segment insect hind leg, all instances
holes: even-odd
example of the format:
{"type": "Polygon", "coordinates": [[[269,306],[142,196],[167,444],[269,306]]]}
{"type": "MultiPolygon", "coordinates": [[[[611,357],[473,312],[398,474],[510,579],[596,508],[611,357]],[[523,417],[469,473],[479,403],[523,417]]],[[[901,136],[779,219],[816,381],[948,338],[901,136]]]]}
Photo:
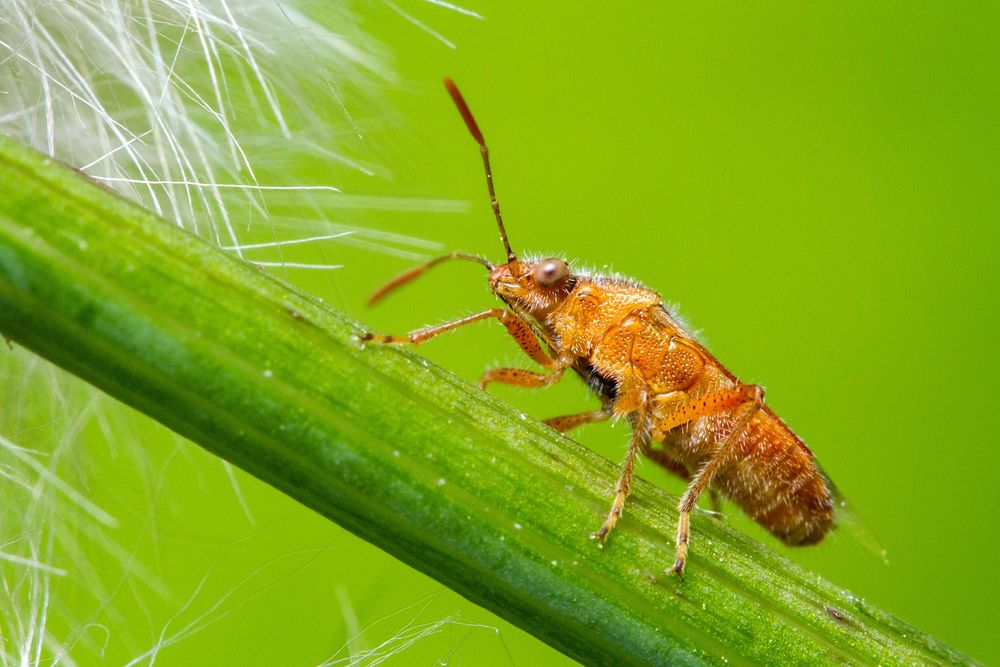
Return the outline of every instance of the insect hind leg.
{"type": "MultiPolygon", "coordinates": [[[[642,454],[655,463],[688,484],[692,481],[693,477],[689,469],[680,462],[672,458],[662,449],[655,449],[647,442],[647,446],[643,448],[642,454]]],[[[717,490],[709,486],[708,490],[712,512],[716,514],[722,514],[722,509],[721,498],[717,490]]]]}
{"type": "MultiPolygon", "coordinates": [[[[694,477],[680,500],[678,508],[679,515],[676,542],[676,555],[675,564],[667,571],[682,577],[689,547],[690,527],[690,518],[699,497],[708,486],[716,473],[728,459],[734,445],[745,432],[753,417],[763,405],[763,390],[755,385],[741,385],[733,392],[726,392],[731,395],[741,391],[747,397],[736,406],[737,411],[742,408],[745,412],[717,448],[710,459],[702,466],[694,477]]],[[[726,402],[723,394],[708,403],[726,402]]]]}

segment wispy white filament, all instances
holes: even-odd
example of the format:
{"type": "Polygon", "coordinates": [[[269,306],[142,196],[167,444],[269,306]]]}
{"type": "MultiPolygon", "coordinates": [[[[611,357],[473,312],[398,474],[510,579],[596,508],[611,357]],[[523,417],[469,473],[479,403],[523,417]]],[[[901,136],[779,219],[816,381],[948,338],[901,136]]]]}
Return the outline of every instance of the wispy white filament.
{"type": "MultiPolygon", "coordinates": [[[[375,178],[383,169],[360,158],[370,123],[352,107],[353,95],[369,96],[378,110],[377,90],[395,80],[387,50],[363,32],[351,11],[336,3],[314,3],[312,15],[290,3],[251,0],[0,0],[0,130],[81,170],[169,220],[261,266],[329,270],[341,264],[281,261],[283,247],[336,242],[420,260],[441,247],[417,235],[394,233],[352,225],[352,211],[462,212],[465,202],[341,192],[342,180],[353,173],[375,178]],[[262,167],[276,154],[285,162],[316,164],[325,181],[304,183],[293,174],[284,182],[262,167]],[[267,224],[269,243],[247,235],[255,224],[267,224]],[[346,151],[341,136],[356,142],[346,151]],[[274,211],[309,211],[294,216],[274,211]]],[[[86,493],[85,467],[75,465],[85,424],[97,425],[112,449],[128,430],[119,424],[122,410],[30,355],[0,350],[0,469],[0,665],[75,664],[73,655],[96,634],[102,638],[82,654],[101,655],[101,642],[121,641],[108,620],[116,618],[112,603],[122,587],[134,589],[137,598],[170,599],[173,591],[137,554],[138,546],[121,544],[114,534],[117,519],[86,493]],[[54,577],[79,583],[95,601],[93,616],[74,619],[52,594],[54,577]],[[54,432],[44,453],[18,445],[37,428],[54,432]],[[90,552],[102,551],[121,569],[109,576],[87,561],[90,552]],[[50,620],[61,613],[59,627],[72,627],[70,632],[52,633],[50,620]],[[23,421],[28,413],[48,414],[36,423],[23,421]]],[[[210,604],[196,622],[172,634],[168,620],[152,650],[138,652],[140,660],[151,664],[161,650],[205,627],[227,597],[210,604]]],[[[128,521],[147,521],[140,533],[150,542],[158,539],[153,515],[128,521]]],[[[239,503],[251,523],[254,519],[230,468],[226,470],[239,503]]],[[[152,487],[156,474],[138,461],[135,475],[152,487]]],[[[444,42],[452,44],[393,3],[391,8],[444,42]]],[[[477,16],[443,0],[422,0],[437,7],[477,16]]],[[[141,443],[128,442],[121,451],[141,451],[141,443]]],[[[430,626],[414,633],[438,631],[430,626]]]]}

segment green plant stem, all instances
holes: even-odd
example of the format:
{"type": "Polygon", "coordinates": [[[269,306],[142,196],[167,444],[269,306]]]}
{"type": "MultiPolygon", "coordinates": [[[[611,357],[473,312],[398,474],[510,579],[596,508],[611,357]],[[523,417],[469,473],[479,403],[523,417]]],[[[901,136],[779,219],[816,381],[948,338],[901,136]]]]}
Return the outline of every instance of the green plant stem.
{"type": "Polygon", "coordinates": [[[605,513],[617,466],[405,350],[357,345],[358,326],[342,315],[96,185],[78,173],[0,137],[0,331],[445,584],[582,662],[615,664],[796,663],[963,664],[968,660],[922,633],[798,567],[710,517],[698,515],[686,581],[666,575],[676,514],[674,498],[639,479],[635,485],[626,514],[605,550],[586,538],[605,513]]]}

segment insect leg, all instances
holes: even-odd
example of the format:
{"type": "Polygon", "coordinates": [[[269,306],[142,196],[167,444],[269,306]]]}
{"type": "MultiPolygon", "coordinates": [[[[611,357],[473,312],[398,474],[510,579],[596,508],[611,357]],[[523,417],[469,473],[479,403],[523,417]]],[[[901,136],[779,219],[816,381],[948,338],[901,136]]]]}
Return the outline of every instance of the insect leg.
{"type": "MultiPolygon", "coordinates": [[[[660,425],[665,418],[669,418],[682,408],[690,399],[686,392],[678,390],[654,396],[650,402],[650,418],[654,424],[660,425]]],[[[686,465],[671,456],[665,451],[647,446],[642,452],[645,456],[682,480],[686,483],[690,483],[693,477],[691,472],[686,465]]],[[[720,505],[718,497],[714,489],[710,489],[713,510],[719,513],[720,505]]],[[[655,430],[650,439],[655,440],[662,440],[662,435],[655,430]]]]}
{"type": "MultiPolygon", "coordinates": [[[[642,451],[643,455],[662,467],[667,471],[689,484],[692,480],[692,476],[689,470],[681,463],[672,458],[663,449],[654,449],[648,445],[642,451]]],[[[717,514],[722,514],[722,510],[721,499],[717,491],[713,488],[708,489],[712,511],[717,514]]]]}
{"type": "Polygon", "coordinates": [[[608,408],[603,408],[598,410],[583,412],[575,414],[559,416],[543,420],[548,426],[561,433],[565,433],[581,425],[605,421],[611,417],[612,412],[608,408]]]}
{"type": "MultiPolygon", "coordinates": [[[[746,410],[733,428],[716,449],[712,456],[699,470],[683,495],[679,503],[679,512],[675,562],[668,572],[682,576],[688,551],[690,520],[690,515],[694,508],[701,493],[707,488],[715,474],[726,461],[734,443],[738,441],[753,417],[763,404],[763,392],[760,387],[752,385],[742,385],[733,390],[713,393],[719,395],[706,401],[713,394],[709,394],[693,403],[705,406],[723,405],[731,401],[734,392],[742,392],[746,397],[735,407],[746,410]]],[[[727,408],[713,410],[696,416],[704,416],[720,412],[727,408]]],[[[678,412],[684,412],[690,403],[678,412]]]]}
{"type": "Polygon", "coordinates": [[[502,308],[492,308],[476,314],[441,324],[417,330],[405,335],[385,335],[368,332],[358,335],[359,341],[383,344],[411,344],[418,345],[436,336],[479,321],[495,317],[502,323],[524,352],[541,365],[554,370],[556,364],[544,351],[529,326],[515,314],[502,308]]]}
{"type": "Polygon", "coordinates": [[[630,491],[636,458],[640,451],[644,450],[648,445],[650,435],[649,430],[645,425],[646,419],[646,401],[642,399],[636,412],[635,426],[633,428],[630,446],[620,475],[611,509],[601,528],[596,532],[591,534],[591,539],[597,539],[602,547],[607,536],[614,527],[622,513],[625,501],[630,491]]]}
{"type": "Polygon", "coordinates": [[[479,321],[495,317],[504,325],[510,335],[524,352],[537,363],[550,371],[549,373],[539,373],[522,369],[510,368],[500,368],[487,371],[480,379],[480,387],[485,388],[491,381],[527,387],[537,387],[555,383],[560,380],[566,367],[570,364],[570,360],[557,360],[552,358],[544,351],[530,326],[516,314],[502,308],[493,308],[482,312],[438,325],[417,330],[405,335],[385,335],[368,332],[357,336],[361,342],[372,342],[382,344],[411,344],[418,345],[436,336],[479,321]]]}
{"type": "Polygon", "coordinates": [[[556,383],[562,378],[565,370],[573,361],[569,358],[552,358],[543,349],[535,333],[529,324],[516,313],[502,310],[501,321],[522,350],[537,363],[547,369],[549,373],[543,373],[517,368],[498,368],[487,370],[480,378],[479,385],[484,390],[491,382],[496,382],[524,387],[540,387],[556,383]]]}
{"type": "Polygon", "coordinates": [[[763,391],[758,385],[739,385],[735,388],[710,392],[698,397],[681,402],[671,411],[658,411],[654,405],[654,418],[656,422],[652,431],[652,441],[662,441],[668,431],[701,417],[717,414],[752,403],[763,404],[763,391]]]}
{"type": "Polygon", "coordinates": [[[554,384],[562,378],[564,371],[564,367],[556,367],[551,373],[543,373],[517,368],[496,368],[485,371],[479,381],[480,388],[485,389],[489,383],[496,382],[523,387],[539,387],[554,384]]]}

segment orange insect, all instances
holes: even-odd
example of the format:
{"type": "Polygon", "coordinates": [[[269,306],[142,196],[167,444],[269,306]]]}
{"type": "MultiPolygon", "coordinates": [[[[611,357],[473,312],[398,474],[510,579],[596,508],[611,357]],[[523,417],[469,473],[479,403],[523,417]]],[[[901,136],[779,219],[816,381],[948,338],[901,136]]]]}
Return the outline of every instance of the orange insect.
{"type": "Polygon", "coordinates": [[[419,344],[448,331],[486,319],[498,318],[523,351],[546,372],[502,367],[486,371],[479,382],[484,389],[491,381],[532,388],[555,384],[570,368],[585,380],[601,400],[600,409],[544,420],[562,433],[583,424],[625,417],[632,426],[631,440],[607,519],[591,537],[603,544],[621,515],[631,486],[636,458],[642,454],[690,483],[679,502],[675,561],[669,572],[682,575],[688,551],[690,516],[700,495],[709,487],[732,500],[756,521],[788,545],[816,544],[832,528],[834,509],[831,492],[808,447],[766,406],[761,387],[742,383],[710,354],[666,309],[660,295],[630,279],[575,272],[560,258],[519,259],[509,245],[494,189],[487,146],[478,125],[453,81],[444,82],[475,141],[480,145],[491,205],[508,258],[498,266],[484,258],[455,251],[405,272],[376,291],[368,301],[371,305],[436,265],[449,260],[475,261],[489,269],[489,289],[507,305],[401,336],[364,333],[359,340],[387,344],[419,344]]]}

